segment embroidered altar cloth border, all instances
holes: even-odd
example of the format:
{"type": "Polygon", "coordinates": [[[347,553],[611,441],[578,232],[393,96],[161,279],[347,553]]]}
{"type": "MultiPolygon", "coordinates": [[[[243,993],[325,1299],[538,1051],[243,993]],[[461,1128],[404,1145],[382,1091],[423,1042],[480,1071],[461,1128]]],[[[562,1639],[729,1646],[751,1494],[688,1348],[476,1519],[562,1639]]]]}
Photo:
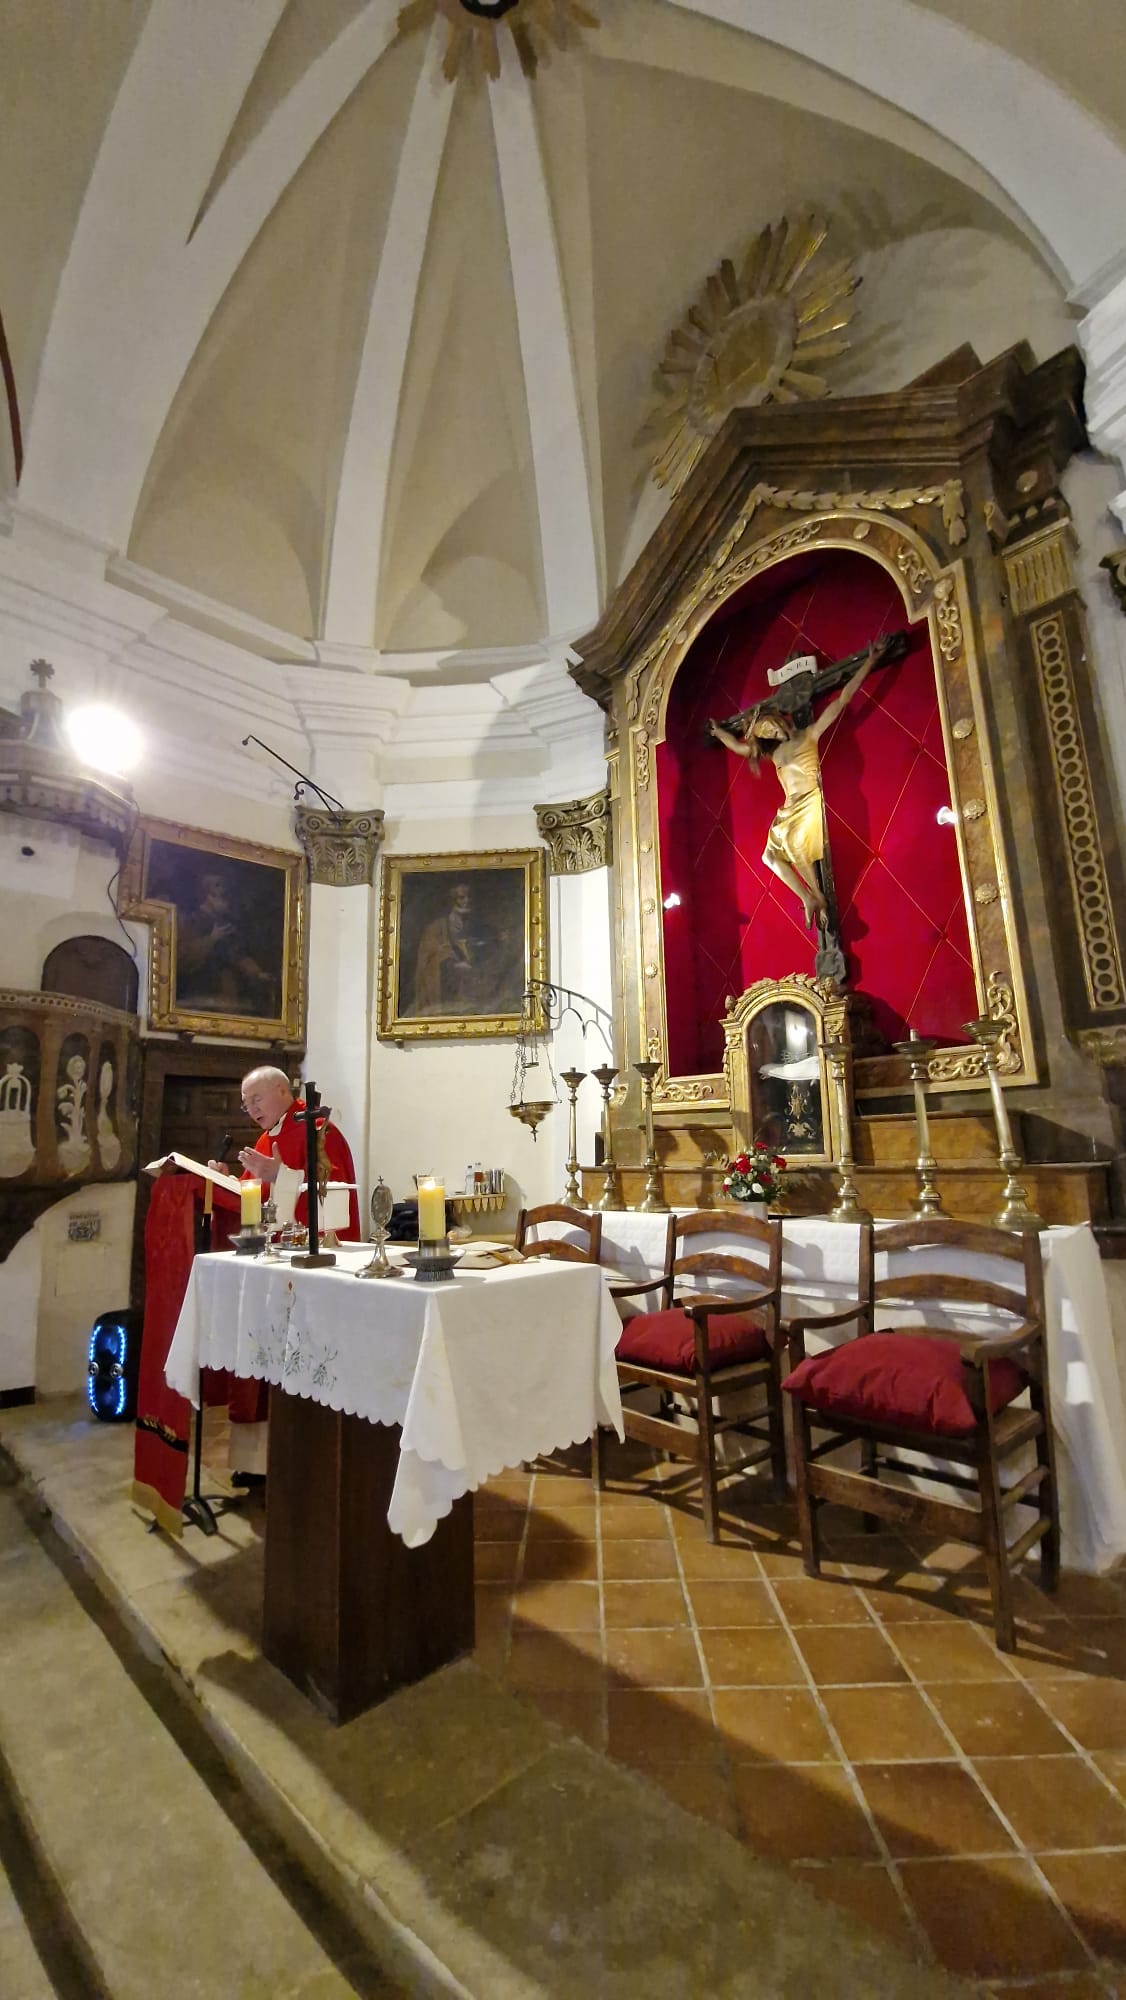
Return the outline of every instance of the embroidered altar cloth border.
{"type": "Polygon", "coordinates": [[[370,1257],[370,1248],[340,1246],[335,1269],[309,1271],[227,1255],[196,1257],[165,1366],[167,1384],[198,1405],[199,1368],[225,1368],[369,1421],[402,1426],[400,1461],[388,1514],[389,1525],[411,1548],[426,1543],[455,1500],[501,1470],[555,1448],[586,1440],[600,1423],[623,1433],[614,1351],[622,1327],[599,1266],[543,1262],[459,1276],[436,1287],[404,1278],[359,1284],[353,1274],[370,1257]]]}

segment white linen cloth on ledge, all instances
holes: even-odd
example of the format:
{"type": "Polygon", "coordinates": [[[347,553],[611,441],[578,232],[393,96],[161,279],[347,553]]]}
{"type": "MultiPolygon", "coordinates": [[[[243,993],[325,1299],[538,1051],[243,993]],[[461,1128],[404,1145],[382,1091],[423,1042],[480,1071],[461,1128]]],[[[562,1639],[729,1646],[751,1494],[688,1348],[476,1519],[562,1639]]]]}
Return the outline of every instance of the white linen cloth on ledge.
{"type": "MultiPolygon", "coordinates": [[[[1098,1572],[1126,1555],[1126,1401],[1118,1368],[1110,1305],[1101,1259],[1089,1225],[1055,1226],[1041,1233],[1050,1385],[1057,1455],[1064,1562],[1071,1568],[1098,1572]]],[[[785,1218],[783,1228],[783,1311],[831,1312],[857,1291],[859,1229],[820,1218],[785,1218]]],[[[662,1269],[667,1216],[626,1211],[604,1213],[601,1262],[637,1280],[662,1269]]],[[[1010,1287],[1021,1282],[1019,1268],[1004,1260],[973,1258],[960,1251],[938,1253],[930,1260],[932,1269],[959,1269],[1010,1287]]],[[[847,1336],[846,1328],[808,1337],[809,1351],[847,1336]]],[[[632,1302],[641,1311],[654,1310],[662,1301],[651,1292],[632,1302]]],[[[552,1222],[537,1233],[575,1236],[573,1231],[552,1222]]],[[[707,1238],[695,1240],[694,1248],[705,1248],[707,1238]]]]}
{"type": "Polygon", "coordinates": [[[388,1514],[389,1524],[411,1548],[426,1542],[457,1498],[509,1465],[590,1437],[599,1423],[623,1430],[614,1352],[622,1328],[599,1266],[543,1262],[462,1276],[438,1285],[419,1285],[412,1277],[359,1283],[353,1274],[370,1256],[370,1246],[341,1246],[335,1269],[303,1270],[226,1253],[196,1257],[164,1371],[169,1385],[198,1406],[199,1367],[225,1368],[373,1422],[402,1425],[400,1461],[388,1514]]]}

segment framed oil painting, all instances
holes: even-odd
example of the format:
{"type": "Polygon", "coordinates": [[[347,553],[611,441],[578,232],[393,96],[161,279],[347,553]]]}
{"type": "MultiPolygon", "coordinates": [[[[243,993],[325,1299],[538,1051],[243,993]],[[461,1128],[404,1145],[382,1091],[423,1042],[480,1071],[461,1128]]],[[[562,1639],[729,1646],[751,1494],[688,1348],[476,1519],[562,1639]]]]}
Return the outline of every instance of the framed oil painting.
{"type": "Polygon", "coordinates": [[[385,855],[382,861],[381,944],[377,1033],[383,1039],[402,1040],[518,1035],[524,994],[530,979],[546,980],[546,849],[413,856],[385,855]]]}
{"type": "Polygon", "coordinates": [[[146,817],[140,823],[123,870],[122,913],[153,925],[148,1019],[153,1028],[267,1040],[302,1041],[304,1032],[305,862],[301,855],[146,817]]]}

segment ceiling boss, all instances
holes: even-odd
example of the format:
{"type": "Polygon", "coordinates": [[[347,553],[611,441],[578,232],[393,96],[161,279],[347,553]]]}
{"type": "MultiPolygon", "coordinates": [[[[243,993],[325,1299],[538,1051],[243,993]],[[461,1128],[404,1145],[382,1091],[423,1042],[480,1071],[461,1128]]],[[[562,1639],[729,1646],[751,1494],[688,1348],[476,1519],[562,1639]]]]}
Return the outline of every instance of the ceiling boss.
{"type": "Polygon", "coordinates": [[[579,0],[410,0],[398,14],[397,31],[399,38],[419,28],[427,28],[441,16],[449,24],[442,64],[442,75],[452,83],[463,73],[473,82],[485,75],[494,80],[500,78],[500,30],[509,32],[525,75],[534,78],[538,65],[554,48],[567,49],[574,45],[581,29],[598,27],[597,17],[579,0]]]}
{"type": "Polygon", "coordinates": [[[652,472],[658,484],[679,487],[732,409],[773,401],[786,402],[826,396],[830,386],[817,367],[848,349],[847,329],[854,309],[848,302],[861,280],[847,261],[818,262],[829,225],[810,216],[765,227],[754,241],[739,271],[728,258],[710,275],[682,322],[671,331],[654,378],[656,401],[635,442],[652,448],[652,472]]]}

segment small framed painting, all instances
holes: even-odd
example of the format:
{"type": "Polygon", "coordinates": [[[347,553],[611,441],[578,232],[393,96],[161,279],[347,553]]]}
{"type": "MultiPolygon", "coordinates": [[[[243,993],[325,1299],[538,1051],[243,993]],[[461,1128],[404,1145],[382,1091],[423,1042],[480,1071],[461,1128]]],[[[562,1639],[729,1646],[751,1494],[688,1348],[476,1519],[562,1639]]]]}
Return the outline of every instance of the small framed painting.
{"type": "Polygon", "coordinates": [[[546,850],[540,849],[412,856],[384,855],[382,864],[381,937],[377,1034],[385,1040],[429,1039],[518,1035],[528,981],[547,979],[546,850]]]}

